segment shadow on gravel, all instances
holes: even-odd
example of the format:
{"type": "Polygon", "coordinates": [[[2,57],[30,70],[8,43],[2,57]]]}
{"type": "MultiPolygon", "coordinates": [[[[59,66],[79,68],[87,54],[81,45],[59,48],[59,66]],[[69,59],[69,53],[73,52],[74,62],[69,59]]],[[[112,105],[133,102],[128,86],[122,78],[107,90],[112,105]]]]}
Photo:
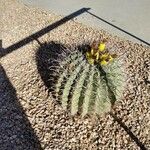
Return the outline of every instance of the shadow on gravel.
{"type": "Polygon", "coordinates": [[[0,58],[15,50],[19,49],[20,47],[24,46],[29,43],[33,41],[34,40],[35,40],[49,32],[54,29],[70,20],[88,11],[89,10],[91,9],[89,8],[82,8],[80,9],[57,21],[42,29],[37,32],[34,33],[19,41],[6,48],[4,48],[1,50],[0,51],[0,58]]]}
{"type": "MultiPolygon", "coordinates": [[[[38,41],[36,42],[38,42],[40,46],[37,51],[36,56],[36,60],[38,72],[40,74],[41,78],[43,81],[45,85],[45,86],[50,90],[48,91],[53,93],[53,87],[55,83],[55,77],[57,80],[57,74],[54,73],[55,71],[54,69],[54,72],[50,71],[49,67],[55,65],[57,65],[57,62],[53,63],[55,62],[50,61],[50,58],[54,58],[53,59],[58,57],[58,54],[62,54],[61,51],[64,50],[65,50],[65,46],[64,46],[61,44],[53,42],[47,43],[41,43],[38,41]],[[54,81],[49,80],[51,76],[52,78],[53,76],[54,81]],[[54,74],[54,76],[52,75],[54,74]]],[[[111,116],[114,120],[116,122],[123,128],[130,137],[141,149],[142,150],[147,150],[143,143],[141,142],[140,141],[128,127],[123,123],[121,119],[116,116],[115,114],[111,113],[110,114],[111,116]]],[[[83,47],[79,45],[78,49],[80,50],[78,51],[84,50],[89,46],[87,45],[83,45],[83,47]]],[[[55,95],[56,94],[52,95],[55,99],[55,95]]]]}
{"type": "Polygon", "coordinates": [[[123,128],[130,137],[137,145],[138,146],[142,149],[140,150],[147,150],[147,149],[144,145],[143,143],[142,145],[142,143],[134,134],[122,121],[122,120],[115,115],[116,114],[110,113],[111,116],[114,120],[116,122],[123,128]]]}
{"type": "Polygon", "coordinates": [[[0,64],[0,149],[5,150],[42,150],[40,143],[37,137],[32,128],[30,123],[25,114],[23,109],[17,99],[16,92],[15,88],[12,85],[9,80],[3,67],[0,64]]]}
{"type": "MultiPolygon", "coordinates": [[[[48,42],[42,43],[41,44],[38,40],[38,42],[40,46],[38,50],[37,51],[36,56],[36,60],[38,72],[40,74],[41,78],[43,81],[45,85],[49,90],[49,92],[53,93],[53,87],[55,83],[55,79],[57,79],[57,74],[55,74],[55,69],[52,73],[52,71],[50,71],[50,67],[54,65],[54,66],[57,65],[57,62],[52,61],[49,59],[53,58],[53,61],[55,57],[56,59],[60,53],[60,55],[62,54],[62,50],[65,50],[65,47],[61,44],[53,42],[54,41],[47,43],[48,42]],[[48,79],[53,78],[54,80],[52,81],[48,79]]],[[[55,99],[55,95],[51,95],[54,97],[55,99]]]]}
{"type": "MultiPolygon", "coordinates": [[[[55,94],[53,94],[53,88],[56,82],[58,76],[57,75],[55,71],[57,70],[54,70],[52,72],[52,68],[50,71],[50,67],[54,66],[58,66],[58,63],[53,61],[52,60],[57,60],[64,54],[66,55],[66,57],[68,56],[69,52],[66,47],[63,44],[52,41],[47,43],[48,42],[42,43],[41,43],[37,40],[40,46],[37,51],[36,56],[36,62],[39,75],[40,73],[41,78],[43,81],[46,87],[48,88],[49,92],[51,92],[53,97],[55,98],[55,94]],[[55,80],[49,80],[50,78],[55,80]],[[66,52],[68,51],[68,53],[66,52]],[[51,57],[52,59],[51,61],[51,57]]],[[[89,48],[89,45],[78,45],[77,49],[81,52],[85,53],[84,52],[89,48]]]]}

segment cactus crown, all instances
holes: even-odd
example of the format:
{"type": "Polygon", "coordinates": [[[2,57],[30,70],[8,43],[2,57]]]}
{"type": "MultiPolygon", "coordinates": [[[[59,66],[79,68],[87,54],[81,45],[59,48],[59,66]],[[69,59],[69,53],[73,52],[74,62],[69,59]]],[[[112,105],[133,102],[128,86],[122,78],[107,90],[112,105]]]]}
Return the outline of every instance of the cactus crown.
{"type": "Polygon", "coordinates": [[[123,91],[125,80],[124,74],[122,69],[121,62],[116,54],[111,54],[106,47],[104,42],[97,42],[99,43],[93,42],[93,44],[88,46],[88,47],[85,51],[81,51],[77,48],[69,50],[68,48],[63,49],[63,54],[56,54],[59,56],[56,58],[51,58],[53,65],[49,67],[50,71],[53,71],[53,76],[50,77],[50,80],[54,82],[53,87],[52,93],[59,101],[64,109],[70,111],[73,116],[78,113],[84,116],[87,114],[100,114],[109,111],[114,102],[121,97],[123,91]]]}

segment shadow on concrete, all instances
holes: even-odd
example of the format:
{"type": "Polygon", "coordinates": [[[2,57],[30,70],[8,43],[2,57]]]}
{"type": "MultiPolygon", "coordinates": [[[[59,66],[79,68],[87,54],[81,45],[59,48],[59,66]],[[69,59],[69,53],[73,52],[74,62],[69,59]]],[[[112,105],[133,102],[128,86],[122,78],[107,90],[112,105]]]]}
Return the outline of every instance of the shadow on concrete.
{"type": "Polygon", "coordinates": [[[21,40],[6,48],[3,48],[0,52],[0,58],[13,51],[18,49],[23,46],[31,42],[32,41],[37,39],[45,34],[61,25],[74,18],[82,14],[83,13],[88,12],[86,11],[90,10],[90,8],[82,8],[77,11],[67,16],[52,24],[42,29],[35,33],[34,33],[31,35],[21,40]]]}
{"type": "Polygon", "coordinates": [[[141,150],[148,150],[144,145],[144,143],[143,145],[141,141],[140,143],[140,141],[128,127],[123,123],[121,119],[116,116],[115,114],[111,113],[110,114],[110,115],[114,120],[115,121],[123,128],[130,137],[137,145],[138,146],[139,146],[141,150]]]}
{"type": "Polygon", "coordinates": [[[38,139],[38,138],[34,132],[28,119],[27,118],[26,114],[25,114],[23,109],[17,99],[16,92],[15,88],[14,88],[9,80],[3,67],[0,64],[0,149],[7,150],[42,150],[40,143],[40,142],[38,139]]]}
{"type": "Polygon", "coordinates": [[[136,36],[131,33],[130,33],[127,31],[126,31],[123,29],[115,25],[100,17],[92,13],[87,10],[87,13],[102,21],[115,28],[127,34],[140,41],[149,46],[150,46],[150,43],[147,42],[140,38],[136,36]]]}

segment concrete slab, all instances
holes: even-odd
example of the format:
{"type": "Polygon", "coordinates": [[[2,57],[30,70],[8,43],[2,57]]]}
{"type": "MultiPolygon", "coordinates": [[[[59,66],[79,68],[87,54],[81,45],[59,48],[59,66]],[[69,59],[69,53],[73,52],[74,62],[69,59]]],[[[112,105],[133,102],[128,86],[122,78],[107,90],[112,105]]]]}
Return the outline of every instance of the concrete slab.
{"type": "Polygon", "coordinates": [[[75,11],[84,7],[88,8],[92,8],[88,12],[81,15],[77,17],[77,21],[81,22],[91,27],[103,29],[113,34],[132,41],[149,45],[150,41],[150,0],[125,0],[127,1],[121,0],[114,0],[116,1],[108,0],[75,0],[77,1],[71,0],[38,0],[22,0],[25,4],[30,5],[37,6],[55,13],[58,14],[66,16],[75,11]]]}

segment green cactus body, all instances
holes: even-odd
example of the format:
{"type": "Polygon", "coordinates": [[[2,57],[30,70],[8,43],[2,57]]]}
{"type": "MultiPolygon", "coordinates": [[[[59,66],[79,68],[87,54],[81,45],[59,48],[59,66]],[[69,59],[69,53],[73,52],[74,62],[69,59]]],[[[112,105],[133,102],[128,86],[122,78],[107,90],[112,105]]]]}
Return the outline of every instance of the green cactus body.
{"type": "Polygon", "coordinates": [[[56,96],[58,97],[61,85],[64,79],[64,76],[65,78],[68,74],[68,69],[65,69],[65,66],[69,64],[68,63],[72,62],[70,63],[73,64],[75,66],[84,59],[82,58],[84,57],[78,56],[76,53],[71,56],[73,57],[68,57],[68,59],[67,59],[61,64],[63,69],[63,71],[60,71],[58,80],[57,81],[56,86],[56,90],[55,91],[57,95],[56,96]]]}
{"type": "Polygon", "coordinates": [[[115,60],[112,64],[110,64],[106,67],[105,68],[105,72],[106,70],[107,74],[106,76],[109,82],[108,81],[109,86],[112,90],[114,93],[116,97],[116,99],[119,99],[122,95],[123,89],[124,91],[125,81],[125,77],[123,76],[124,74],[123,69],[121,67],[121,62],[119,60],[115,60]]]}
{"type": "Polygon", "coordinates": [[[105,83],[104,77],[101,77],[99,72],[97,72],[98,76],[97,74],[97,90],[96,94],[95,107],[95,113],[98,114],[109,111],[110,109],[111,104],[109,99],[108,96],[108,87],[106,85],[106,81],[105,83]]]}
{"type": "Polygon", "coordinates": [[[72,94],[73,95],[72,98],[71,111],[72,115],[76,114],[78,110],[79,105],[78,107],[78,105],[80,96],[81,96],[81,93],[85,79],[90,68],[90,66],[88,63],[84,68],[83,72],[80,74],[79,79],[75,82],[77,82],[75,88],[74,86],[74,90],[72,94]]]}
{"type": "Polygon", "coordinates": [[[89,106],[91,98],[93,93],[92,88],[93,90],[93,80],[95,71],[94,73],[95,66],[94,68],[93,66],[90,72],[90,76],[87,82],[88,82],[86,88],[85,87],[85,92],[83,100],[82,117],[83,116],[85,116],[88,112],[90,105],[89,106]]]}
{"type": "Polygon", "coordinates": [[[67,103],[69,94],[71,87],[79,72],[86,63],[86,62],[84,59],[75,69],[70,75],[71,76],[69,76],[64,88],[62,96],[62,106],[65,110],[67,107],[67,103]]]}
{"type": "MultiPolygon", "coordinates": [[[[111,106],[114,105],[114,102],[121,97],[124,87],[125,80],[124,75],[120,62],[117,58],[112,61],[105,66],[103,66],[99,63],[95,64],[90,64],[84,55],[84,54],[77,50],[75,50],[75,51],[65,58],[61,59],[64,60],[59,62],[59,66],[55,67],[60,68],[58,72],[58,77],[56,82],[54,92],[55,90],[56,95],[58,95],[62,105],[63,109],[67,110],[69,105],[69,111],[70,109],[72,115],[74,115],[78,112],[80,111],[81,115],[84,116],[87,114],[99,114],[104,113],[110,111],[111,106]],[[73,68],[70,70],[68,69],[68,65],[73,65],[73,68]]],[[[92,59],[96,59],[96,62],[100,61],[98,59],[94,57],[89,53],[88,57],[91,62],[93,62],[92,59]]],[[[110,58],[108,59],[112,59],[113,58],[106,54],[101,56],[105,56],[110,58]]],[[[102,64],[107,64],[106,60],[102,60],[102,64]]]]}

